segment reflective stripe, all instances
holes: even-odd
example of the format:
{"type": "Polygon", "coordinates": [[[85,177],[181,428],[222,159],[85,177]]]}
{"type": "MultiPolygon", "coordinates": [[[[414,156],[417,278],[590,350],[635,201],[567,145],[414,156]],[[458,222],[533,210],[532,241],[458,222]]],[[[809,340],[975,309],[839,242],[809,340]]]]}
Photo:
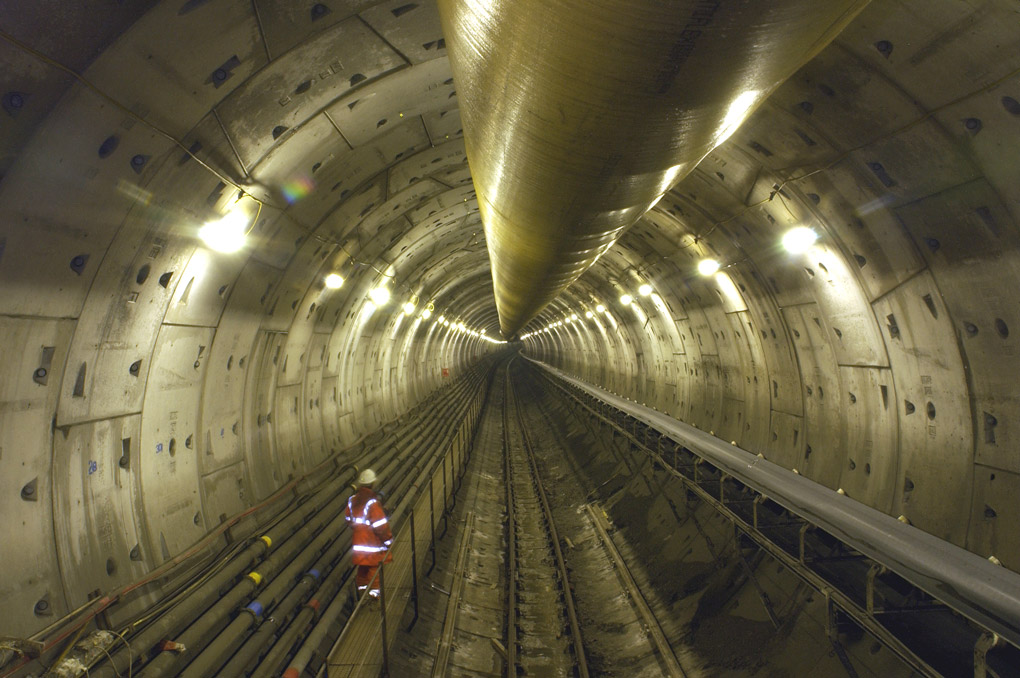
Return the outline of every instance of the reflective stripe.
{"type": "Polygon", "coordinates": [[[389,547],[392,543],[392,541],[394,540],[390,539],[383,542],[383,543],[385,547],[389,547]]]}
{"type": "Polygon", "coordinates": [[[371,524],[372,528],[377,528],[387,523],[387,519],[385,517],[371,524]]]}
{"type": "Polygon", "coordinates": [[[375,503],[377,503],[377,499],[371,498],[366,503],[363,509],[363,516],[366,520],[368,518],[369,514],[370,507],[375,503]]]}
{"type": "Polygon", "coordinates": [[[388,549],[384,546],[379,546],[357,545],[357,544],[352,546],[352,551],[365,552],[370,552],[370,553],[386,551],[388,549]]]}

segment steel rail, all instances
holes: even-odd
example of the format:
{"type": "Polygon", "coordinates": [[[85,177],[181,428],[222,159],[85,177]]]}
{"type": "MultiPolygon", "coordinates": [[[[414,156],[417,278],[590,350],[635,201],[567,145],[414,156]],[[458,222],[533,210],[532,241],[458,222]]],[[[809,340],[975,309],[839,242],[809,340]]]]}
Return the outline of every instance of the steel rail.
{"type": "Polygon", "coordinates": [[[507,367],[502,412],[502,449],[504,457],[507,527],[507,581],[508,585],[507,598],[507,615],[506,674],[507,678],[516,678],[517,632],[517,583],[516,579],[517,561],[516,534],[516,518],[514,510],[514,496],[511,472],[509,437],[509,424],[510,372],[507,367]]]}
{"type": "Polygon", "coordinates": [[[648,635],[656,647],[665,666],[666,675],[676,678],[686,678],[686,674],[680,665],[658,620],[642,594],[629,569],[607,531],[607,524],[601,508],[597,510],[590,504],[585,504],[585,508],[607,553],[613,561],[617,575],[634,606],[643,620],[648,635]]]}
{"type": "Polygon", "coordinates": [[[453,639],[457,626],[456,622],[461,598],[464,592],[465,582],[464,572],[467,564],[467,560],[474,522],[474,513],[469,512],[466,517],[458,553],[450,594],[447,605],[444,623],[431,674],[432,678],[441,678],[446,676],[449,662],[453,639]]]}
{"type": "Polygon", "coordinates": [[[529,464],[532,479],[546,520],[547,532],[556,563],[563,589],[564,606],[566,610],[574,648],[579,678],[589,678],[589,675],[581,630],[570,586],[568,573],[559,540],[549,501],[540,477],[529,433],[525,425],[522,412],[511,381],[510,386],[511,403],[506,403],[504,407],[512,407],[521,436],[522,447],[529,464]]]}
{"type": "MultiPolygon", "coordinates": [[[[585,503],[584,507],[607,555],[613,564],[619,580],[633,606],[643,621],[648,637],[660,655],[666,675],[676,678],[686,678],[686,674],[680,664],[658,620],[631,574],[630,570],[608,532],[609,523],[603,509],[594,503],[585,503]]],[[[550,430],[554,429],[548,410],[542,410],[542,416],[550,430]]]]}

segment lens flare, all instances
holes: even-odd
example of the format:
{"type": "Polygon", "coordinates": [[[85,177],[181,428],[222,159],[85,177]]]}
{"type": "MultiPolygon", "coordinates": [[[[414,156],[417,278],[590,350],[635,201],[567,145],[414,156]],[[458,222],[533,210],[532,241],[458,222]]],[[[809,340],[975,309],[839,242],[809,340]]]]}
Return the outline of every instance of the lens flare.
{"type": "Polygon", "coordinates": [[[315,189],[316,185],[312,179],[304,176],[300,176],[288,180],[281,188],[284,197],[288,204],[293,204],[307,197],[315,189]]]}

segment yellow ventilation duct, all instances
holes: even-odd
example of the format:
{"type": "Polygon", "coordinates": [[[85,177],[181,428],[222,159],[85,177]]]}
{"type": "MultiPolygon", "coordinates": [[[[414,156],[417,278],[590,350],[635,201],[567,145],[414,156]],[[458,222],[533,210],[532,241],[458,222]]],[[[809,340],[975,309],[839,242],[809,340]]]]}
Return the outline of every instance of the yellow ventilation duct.
{"type": "Polygon", "coordinates": [[[456,85],[468,155],[490,253],[496,301],[503,333],[509,338],[588,268],[615,240],[709,152],[725,140],[773,90],[830,42],[866,4],[865,0],[488,0],[439,0],[441,18],[456,85]]]}

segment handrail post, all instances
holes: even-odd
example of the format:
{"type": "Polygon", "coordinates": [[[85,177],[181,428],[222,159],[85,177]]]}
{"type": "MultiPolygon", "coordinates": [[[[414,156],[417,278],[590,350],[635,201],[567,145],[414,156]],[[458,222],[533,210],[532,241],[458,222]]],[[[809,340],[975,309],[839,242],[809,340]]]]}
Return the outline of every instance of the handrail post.
{"type": "Polygon", "coordinates": [[[435,520],[434,497],[434,473],[429,477],[429,494],[430,516],[430,527],[431,531],[430,550],[432,557],[432,562],[426,574],[427,575],[432,572],[436,564],[436,539],[435,520]]]}
{"type": "Polygon", "coordinates": [[[389,676],[387,632],[386,605],[386,597],[384,581],[384,564],[380,563],[378,575],[379,579],[380,598],[379,598],[381,614],[381,629],[382,643],[383,661],[382,676],[389,676]]]}
{"type": "Polygon", "coordinates": [[[419,616],[419,596],[417,555],[416,520],[416,513],[412,507],[410,514],[411,548],[412,588],[411,596],[414,603],[414,615],[406,630],[409,631],[414,627],[419,616]]]}

